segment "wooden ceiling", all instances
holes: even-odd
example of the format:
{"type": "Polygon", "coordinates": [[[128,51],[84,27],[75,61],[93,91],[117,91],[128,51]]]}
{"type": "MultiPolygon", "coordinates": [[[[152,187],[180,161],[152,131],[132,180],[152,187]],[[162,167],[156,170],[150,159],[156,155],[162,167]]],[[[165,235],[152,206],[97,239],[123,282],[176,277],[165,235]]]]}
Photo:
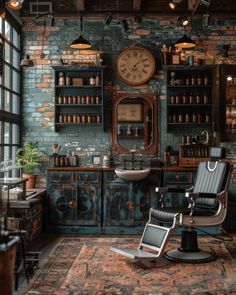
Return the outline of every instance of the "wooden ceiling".
{"type": "Polygon", "coordinates": [[[53,12],[55,16],[73,16],[78,15],[79,12],[82,12],[84,16],[95,17],[103,15],[109,12],[113,12],[113,17],[116,17],[117,15],[132,16],[139,11],[144,16],[159,16],[184,15],[191,15],[193,11],[195,15],[208,12],[212,15],[236,17],[236,0],[173,0],[179,2],[175,10],[171,10],[168,5],[170,0],[48,0],[24,0],[23,7],[21,12],[22,16],[29,12],[29,3],[34,2],[36,6],[42,2],[47,2],[52,3],[53,12]],[[209,6],[203,3],[211,2],[209,6]]]}

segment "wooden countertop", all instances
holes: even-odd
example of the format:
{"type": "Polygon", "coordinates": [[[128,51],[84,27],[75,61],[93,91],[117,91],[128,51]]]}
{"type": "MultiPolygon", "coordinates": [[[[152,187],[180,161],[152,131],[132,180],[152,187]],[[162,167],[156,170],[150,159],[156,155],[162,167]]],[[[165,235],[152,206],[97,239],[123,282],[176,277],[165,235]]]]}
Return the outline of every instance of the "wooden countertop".
{"type": "MultiPolygon", "coordinates": [[[[97,167],[50,167],[46,170],[51,171],[113,171],[117,168],[113,167],[109,168],[97,167]]],[[[196,171],[197,169],[197,167],[186,167],[170,166],[167,166],[163,167],[151,167],[151,171],[155,172],[156,171],[196,171]]]]}

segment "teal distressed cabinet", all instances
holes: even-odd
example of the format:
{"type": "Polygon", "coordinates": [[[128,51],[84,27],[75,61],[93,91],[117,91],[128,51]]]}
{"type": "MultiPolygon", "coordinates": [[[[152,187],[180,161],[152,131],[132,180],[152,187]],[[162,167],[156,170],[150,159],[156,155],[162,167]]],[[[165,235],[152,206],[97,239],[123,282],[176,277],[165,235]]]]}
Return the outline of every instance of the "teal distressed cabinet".
{"type": "Polygon", "coordinates": [[[49,230],[60,232],[65,232],[96,233],[100,231],[101,223],[101,173],[98,171],[81,171],[77,172],[71,171],[48,171],[48,191],[49,213],[49,230]]]}
{"type": "Polygon", "coordinates": [[[149,175],[146,179],[137,182],[133,181],[124,181],[116,177],[115,173],[112,171],[103,171],[103,223],[102,232],[108,234],[114,233],[115,234],[119,234],[123,233],[130,234],[139,233],[143,231],[143,227],[148,219],[148,212],[150,207],[157,207],[157,196],[155,192],[155,187],[160,184],[161,178],[161,173],[156,172],[149,175]]]}
{"type": "Polygon", "coordinates": [[[76,170],[48,169],[48,190],[49,217],[48,230],[53,232],[94,234],[98,233],[111,234],[120,234],[125,233],[130,234],[141,233],[148,218],[148,212],[150,207],[157,207],[157,195],[155,192],[155,186],[160,185],[161,177],[161,171],[153,172],[144,180],[136,182],[124,181],[116,177],[113,170],[88,170],[76,170]]]}

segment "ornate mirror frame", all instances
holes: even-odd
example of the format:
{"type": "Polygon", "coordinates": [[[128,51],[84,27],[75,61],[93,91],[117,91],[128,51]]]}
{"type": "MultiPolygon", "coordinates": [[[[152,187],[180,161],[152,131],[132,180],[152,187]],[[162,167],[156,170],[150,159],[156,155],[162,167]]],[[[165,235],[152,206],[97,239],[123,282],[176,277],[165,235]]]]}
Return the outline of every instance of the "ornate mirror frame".
{"type": "MultiPolygon", "coordinates": [[[[121,93],[113,97],[113,101],[112,124],[112,148],[113,154],[117,154],[130,152],[131,150],[119,144],[117,131],[118,129],[118,107],[122,101],[127,98],[131,100],[135,105],[135,99],[140,98],[147,101],[150,105],[152,109],[152,139],[150,144],[146,148],[142,149],[137,149],[136,152],[143,154],[151,154],[156,155],[158,151],[158,120],[157,116],[158,106],[158,97],[156,93],[121,93]]],[[[143,118],[145,124],[147,118],[143,118]]]]}

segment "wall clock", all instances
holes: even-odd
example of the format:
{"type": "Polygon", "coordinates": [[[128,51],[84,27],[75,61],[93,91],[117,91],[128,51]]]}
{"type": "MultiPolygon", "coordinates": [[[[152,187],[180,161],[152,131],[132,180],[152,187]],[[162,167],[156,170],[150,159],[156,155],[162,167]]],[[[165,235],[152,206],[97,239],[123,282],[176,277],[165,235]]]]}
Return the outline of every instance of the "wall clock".
{"type": "Polygon", "coordinates": [[[137,46],[132,45],[128,47],[119,54],[116,60],[116,71],[119,78],[121,80],[125,83],[132,86],[139,86],[145,84],[149,80],[150,80],[153,75],[155,71],[155,60],[151,52],[144,48],[137,46]]]}

